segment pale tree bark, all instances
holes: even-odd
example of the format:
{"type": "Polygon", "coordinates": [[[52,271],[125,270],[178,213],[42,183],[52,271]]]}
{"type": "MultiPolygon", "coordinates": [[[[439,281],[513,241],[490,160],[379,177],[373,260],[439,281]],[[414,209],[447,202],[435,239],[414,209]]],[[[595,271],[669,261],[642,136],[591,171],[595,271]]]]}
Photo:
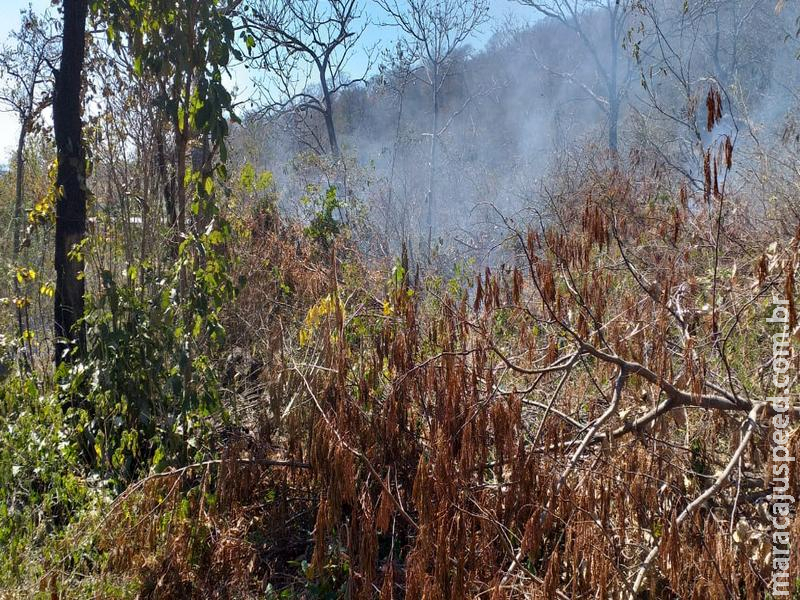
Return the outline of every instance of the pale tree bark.
{"type": "Polygon", "coordinates": [[[632,8],[630,0],[516,0],[521,4],[531,7],[544,16],[554,20],[575,33],[588,53],[601,83],[594,89],[582,82],[576,81],[572,75],[556,73],[536,56],[537,61],[547,70],[575,83],[585,91],[606,115],[608,128],[607,141],[608,148],[615,156],[618,151],[619,141],[619,123],[621,115],[622,104],[632,72],[629,59],[625,66],[620,54],[624,38],[628,31],[629,18],[632,8]],[[590,33],[585,20],[604,12],[608,23],[605,39],[599,39],[590,33]]]}
{"type": "Polygon", "coordinates": [[[431,88],[431,123],[427,190],[425,195],[427,259],[431,260],[436,200],[436,185],[439,174],[438,158],[440,138],[446,126],[441,127],[440,94],[456,53],[472,33],[488,20],[488,3],[484,0],[408,0],[404,2],[397,0],[377,0],[378,5],[390,16],[391,25],[400,29],[405,37],[402,43],[411,61],[419,65],[425,76],[415,78],[431,88]]]}
{"type": "MultiPolygon", "coordinates": [[[[16,160],[15,199],[13,217],[13,233],[12,256],[13,262],[16,267],[21,248],[21,239],[22,217],[24,186],[24,152],[27,133],[27,127],[25,123],[22,123],[17,145],[16,160]]],[[[16,311],[17,315],[18,335],[22,338],[24,329],[22,308],[18,306],[16,311]]],[[[19,284],[15,276],[14,283],[15,296],[19,297],[20,293],[19,284]]]]}

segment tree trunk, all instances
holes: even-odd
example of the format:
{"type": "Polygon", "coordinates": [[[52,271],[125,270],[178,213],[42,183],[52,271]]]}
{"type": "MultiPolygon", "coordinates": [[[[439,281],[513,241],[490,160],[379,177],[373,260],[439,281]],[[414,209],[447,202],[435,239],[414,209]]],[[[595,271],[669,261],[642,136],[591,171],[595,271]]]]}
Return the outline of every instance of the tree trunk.
{"type": "MultiPolygon", "coordinates": [[[[390,220],[393,215],[393,210],[394,180],[401,129],[403,113],[405,89],[408,77],[404,75],[403,82],[399,91],[398,110],[390,169],[388,194],[385,223],[385,233],[387,253],[389,252],[391,246],[390,239],[390,220]]],[[[405,231],[404,222],[405,217],[403,215],[401,227],[403,234],[400,240],[404,245],[406,241],[404,235],[405,231]]]]}
{"type": "Polygon", "coordinates": [[[340,150],[337,139],[335,129],[332,110],[332,107],[328,107],[325,112],[325,119],[331,152],[334,157],[338,157],[340,154],[340,150]]]}
{"type": "Polygon", "coordinates": [[[327,66],[327,60],[320,72],[320,81],[323,94],[323,100],[325,108],[324,112],[324,116],[331,153],[336,159],[341,155],[335,128],[333,103],[325,74],[327,66]]]}
{"type": "MultiPolygon", "coordinates": [[[[13,237],[12,258],[14,267],[17,267],[17,261],[21,248],[21,243],[20,239],[21,235],[24,179],[24,149],[27,131],[27,123],[23,120],[20,124],[21,127],[18,142],[16,157],[16,169],[15,200],[13,218],[13,237]]],[[[24,329],[23,322],[22,308],[18,306],[16,310],[17,314],[18,334],[22,339],[24,329]]],[[[19,297],[20,293],[19,284],[15,276],[14,283],[15,296],[19,297]]]]}
{"type": "Polygon", "coordinates": [[[612,153],[616,154],[618,150],[618,132],[619,114],[620,110],[618,97],[612,95],[609,99],[609,129],[608,146],[612,153]]]}
{"type": "Polygon", "coordinates": [[[609,25],[611,44],[610,69],[608,80],[609,88],[608,92],[609,110],[609,132],[608,147],[615,156],[618,150],[618,129],[620,114],[620,101],[618,77],[619,50],[620,42],[617,30],[617,25],[619,5],[617,4],[614,9],[610,14],[610,20],[609,25]]]}
{"type": "Polygon", "coordinates": [[[168,226],[172,231],[176,227],[177,221],[177,215],[175,195],[176,195],[176,177],[171,169],[170,160],[167,155],[166,141],[163,129],[163,123],[158,122],[156,126],[155,141],[158,173],[161,185],[161,189],[168,226]]]}
{"type": "Polygon", "coordinates": [[[60,68],[56,75],[53,108],[53,118],[58,160],[57,185],[62,192],[56,202],[55,256],[56,284],[54,302],[55,364],[71,360],[73,355],[69,350],[77,348],[80,353],[85,347],[85,327],[77,324],[83,315],[85,285],[83,276],[84,262],[82,258],[69,256],[71,249],[84,239],[86,227],[86,205],[87,189],[85,155],[82,142],[81,103],[82,74],[85,54],[85,28],[87,13],[87,0],[63,0],[64,25],[63,30],[63,45],[60,68]]]}
{"type": "MultiPolygon", "coordinates": [[[[348,198],[349,193],[348,189],[347,172],[344,166],[344,162],[339,160],[341,156],[340,148],[338,142],[335,126],[333,100],[327,83],[326,74],[328,66],[328,57],[326,57],[320,69],[320,80],[323,96],[324,110],[323,114],[327,132],[331,154],[336,163],[336,176],[335,185],[338,198],[348,198]]],[[[341,203],[337,209],[341,223],[348,223],[348,215],[343,213],[341,203]]]]}
{"type": "Polygon", "coordinates": [[[619,38],[617,35],[617,13],[619,7],[617,4],[610,16],[609,26],[611,41],[611,71],[608,79],[609,83],[608,98],[608,148],[612,153],[616,154],[619,143],[618,137],[619,119],[619,86],[617,70],[619,66],[619,38]]]}
{"type": "Polygon", "coordinates": [[[435,63],[433,73],[432,96],[433,112],[430,153],[429,176],[427,195],[427,215],[426,219],[427,233],[427,258],[430,260],[432,252],[433,207],[435,202],[435,188],[437,173],[439,114],[439,65],[435,63]]]}

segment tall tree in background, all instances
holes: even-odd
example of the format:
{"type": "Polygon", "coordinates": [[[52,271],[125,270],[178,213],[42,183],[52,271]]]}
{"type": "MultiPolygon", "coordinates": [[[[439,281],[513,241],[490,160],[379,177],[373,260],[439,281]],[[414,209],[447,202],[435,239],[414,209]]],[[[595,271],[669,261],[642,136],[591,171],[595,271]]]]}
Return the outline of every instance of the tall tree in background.
{"type": "Polygon", "coordinates": [[[85,328],[78,323],[83,314],[85,285],[83,276],[84,262],[79,252],[71,252],[74,246],[84,239],[86,228],[86,203],[88,192],[86,177],[86,158],[82,140],[82,112],[81,93],[85,50],[86,20],[88,9],[87,0],[63,0],[64,21],[60,69],[56,72],[53,108],[53,118],[58,164],[56,185],[58,190],[56,206],[55,259],[56,283],[54,301],[55,356],[57,364],[69,359],[71,349],[85,347],[85,328]]]}
{"type": "Polygon", "coordinates": [[[388,13],[394,26],[398,27],[405,35],[404,43],[408,54],[420,63],[424,76],[419,79],[431,88],[431,114],[430,149],[426,203],[427,254],[430,259],[434,208],[436,197],[436,191],[438,152],[442,126],[440,122],[440,94],[457,52],[472,33],[488,19],[488,2],[484,0],[377,0],[378,4],[388,13]]]}
{"type": "MultiPolygon", "coordinates": [[[[584,89],[607,116],[608,126],[608,148],[615,153],[618,148],[618,130],[623,99],[627,91],[627,84],[631,74],[630,59],[623,55],[623,44],[628,31],[629,18],[632,6],[630,0],[518,0],[520,4],[532,7],[541,14],[558,22],[573,32],[589,54],[600,81],[599,88],[595,90],[581,82],[575,81],[571,74],[561,73],[556,74],[577,84],[584,89]],[[599,36],[593,32],[591,20],[599,17],[606,20],[607,26],[605,33],[599,36]],[[623,69],[626,62],[628,67],[623,69]]],[[[536,56],[537,60],[545,69],[553,71],[536,56]]]]}
{"type": "MultiPolygon", "coordinates": [[[[13,213],[12,258],[16,267],[21,247],[21,238],[25,172],[24,158],[27,136],[33,131],[42,112],[51,103],[52,95],[48,85],[51,81],[51,64],[57,57],[57,37],[52,31],[51,22],[29,10],[22,14],[22,23],[18,31],[11,32],[13,44],[0,51],[0,77],[3,81],[3,87],[0,93],[0,105],[17,117],[20,128],[15,155],[15,196],[13,213]]],[[[18,336],[23,336],[22,309],[17,305],[18,336]]],[[[15,294],[19,296],[19,285],[15,278],[15,294]]]]}
{"type": "Polygon", "coordinates": [[[399,236],[403,244],[407,244],[407,223],[408,211],[405,204],[400,210],[396,210],[394,204],[395,174],[398,161],[398,154],[400,149],[406,90],[414,75],[413,57],[406,56],[403,44],[398,42],[397,47],[392,51],[384,53],[388,63],[379,65],[381,86],[392,95],[396,103],[396,119],[394,123],[394,134],[391,147],[391,159],[388,176],[388,190],[384,228],[386,239],[390,239],[390,221],[394,218],[398,219],[399,236]]]}
{"type": "MultiPolygon", "coordinates": [[[[340,151],[334,116],[334,96],[343,89],[365,81],[364,77],[354,78],[348,77],[345,67],[366,27],[366,22],[362,22],[362,5],[356,0],[326,0],[309,2],[304,0],[254,0],[247,11],[247,23],[257,37],[252,43],[257,44],[256,61],[274,78],[263,88],[267,96],[267,110],[271,112],[292,110],[304,117],[315,114],[321,115],[324,121],[327,135],[327,148],[317,140],[315,150],[339,157],[340,151]],[[314,93],[309,87],[319,85],[319,94],[314,93]]],[[[308,130],[314,132],[310,124],[306,123],[308,130]]]]}

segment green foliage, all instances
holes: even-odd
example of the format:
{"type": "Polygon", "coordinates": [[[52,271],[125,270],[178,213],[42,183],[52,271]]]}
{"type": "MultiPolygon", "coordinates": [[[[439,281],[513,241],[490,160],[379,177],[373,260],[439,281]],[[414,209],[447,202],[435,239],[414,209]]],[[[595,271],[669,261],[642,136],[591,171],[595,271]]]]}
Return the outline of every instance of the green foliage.
{"type": "Polygon", "coordinates": [[[76,522],[88,511],[107,500],[104,493],[81,468],[69,418],[64,413],[56,394],[51,390],[43,394],[35,378],[12,377],[0,383],[0,549],[0,590],[16,587],[22,579],[30,575],[26,570],[42,568],[39,552],[42,541],[57,529],[63,530],[72,522],[76,522]]]}
{"type": "MultiPolygon", "coordinates": [[[[219,144],[221,158],[224,163],[228,154],[225,139],[229,131],[228,120],[239,122],[233,110],[234,102],[222,79],[232,59],[240,60],[244,57],[236,47],[236,29],[226,2],[215,0],[176,3],[163,0],[120,0],[104,1],[94,0],[91,5],[94,14],[105,23],[108,41],[120,52],[126,43],[133,57],[133,70],[135,75],[173,78],[177,90],[183,90],[193,77],[194,90],[188,98],[166,92],[156,101],[182,132],[187,125],[202,133],[208,134],[213,142],[219,144]]],[[[246,42],[247,32],[243,30],[238,37],[246,42]]]]}
{"type": "Polygon", "coordinates": [[[305,232],[310,238],[320,243],[326,250],[341,231],[341,226],[334,216],[334,212],[342,208],[342,204],[337,196],[336,186],[329,186],[324,196],[314,194],[315,188],[310,188],[309,193],[302,200],[303,204],[312,205],[314,209],[313,217],[305,232]]]}
{"type": "Polygon", "coordinates": [[[470,258],[465,260],[460,260],[454,263],[453,267],[452,276],[448,282],[448,292],[455,298],[459,298],[467,294],[468,290],[472,287],[475,258],[470,258]]]}
{"type": "MultiPolygon", "coordinates": [[[[273,221],[277,215],[278,195],[273,174],[269,171],[257,171],[251,162],[246,162],[240,169],[238,179],[232,187],[234,199],[249,208],[252,216],[263,220],[263,225],[268,227],[273,221]]],[[[245,233],[245,227],[241,233],[245,233]]]]}
{"type": "Polygon", "coordinates": [[[225,338],[218,312],[234,295],[225,260],[217,249],[227,238],[230,230],[210,228],[204,235],[190,237],[180,245],[179,259],[164,277],[147,264],[132,265],[119,281],[108,271],[101,272],[101,291],[87,299],[86,323],[88,340],[85,360],[76,363],[60,379],[64,400],[77,408],[77,424],[89,463],[114,482],[124,483],[152,467],[159,471],[167,466],[205,457],[209,451],[206,441],[210,416],[219,410],[219,387],[209,354],[225,338]]]}
{"type": "Polygon", "coordinates": [[[97,272],[97,290],[88,296],[84,318],[87,329],[87,352],[57,377],[63,402],[72,407],[84,459],[102,476],[121,486],[152,467],[158,469],[208,456],[207,434],[211,415],[219,412],[219,390],[210,355],[225,338],[218,311],[235,295],[224,250],[232,229],[219,215],[218,197],[229,190],[218,182],[226,180],[228,122],[236,122],[233,99],[223,80],[231,60],[243,58],[236,48],[237,37],[228,3],[218,0],[174,3],[161,0],[91,0],[92,16],[106,29],[107,40],[118,54],[129,54],[134,77],[162,83],[155,104],[184,144],[202,135],[219,154],[220,163],[180,174],[179,188],[195,190],[189,207],[196,219],[173,240],[166,268],[145,258],[129,263],[120,276],[118,264],[95,265],[91,253],[101,254],[90,242],[79,248],[97,272]]]}
{"type": "MultiPolygon", "coordinates": [[[[96,219],[105,229],[75,245],[70,256],[86,258],[87,299],[83,318],[87,328],[87,352],[53,373],[45,369],[30,376],[9,376],[21,342],[14,337],[2,336],[0,363],[0,590],[29,589],[54,565],[59,572],[98,572],[106,557],[92,545],[94,536],[81,534],[77,544],[66,539],[72,528],[89,524],[128,483],[148,472],[207,458],[215,454],[209,435],[215,418],[224,418],[213,357],[225,337],[219,314],[235,295],[226,248],[232,234],[230,225],[219,215],[219,197],[231,191],[225,185],[228,124],[237,120],[223,79],[230,60],[243,58],[236,49],[236,32],[226,3],[218,0],[174,3],[161,0],[90,1],[94,17],[106,28],[108,40],[120,54],[128,52],[136,77],[167,83],[154,103],[187,141],[200,134],[207,139],[222,162],[197,172],[189,171],[179,184],[194,191],[190,209],[198,217],[166,250],[166,267],[158,254],[122,261],[123,251],[105,234],[115,223],[96,219]]],[[[47,305],[53,291],[46,268],[17,260],[0,290],[10,308],[35,301],[47,305]],[[12,298],[10,282],[18,291],[12,298]]],[[[51,226],[58,189],[51,184],[27,214],[30,231],[51,226]]],[[[125,586],[96,581],[77,585],[76,597],[112,597],[130,595],[125,586]]],[[[242,185],[253,193],[267,191],[272,179],[254,175],[242,185]]],[[[29,350],[47,364],[49,351],[45,343],[29,350]]],[[[53,582],[53,589],[40,588],[44,597],[61,596],[60,584],[53,582]]],[[[11,184],[11,175],[2,177],[3,190],[11,184]]],[[[30,329],[42,330],[41,318],[30,329]]],[[[14,312],[5,309],[4,320],[14,312]]]]}

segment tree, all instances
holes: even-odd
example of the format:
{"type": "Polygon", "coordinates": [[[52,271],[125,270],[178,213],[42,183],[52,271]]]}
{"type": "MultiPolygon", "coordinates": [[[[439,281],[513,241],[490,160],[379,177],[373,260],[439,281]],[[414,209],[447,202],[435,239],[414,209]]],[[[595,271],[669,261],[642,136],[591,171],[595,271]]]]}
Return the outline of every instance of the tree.
{"type": "MultiPolygon", "coordinates": [[[[403,44],[399,44],[394,53],[387,53],[388,64],[380,65],[381,74],[380,81],[383,88],[391,93],[396,100],[396,119],[394,123],[394,136],[391,147],[391,158],[388,176],[388,185],[385,212],[385,220],[384,231],[388,241],[390,234],[390,221],[393,217],[394,207],[393,198],[395,183],[395,178],[402,128],[402,123],[407,86],[412,79],[414,71],[412,60],[404,54],[403,44]]],[[[406,218],[407,210],[403,209],[397,212],[400,219],[400,238],[403,244],[407,244],[406,218]]]]}
{"type": "Polygon", "coordinates": [[[132,3],[122,0],[93,0],[93,9],[106,24],[107,38],[117,52],[129,54],[133,59],[133,75],[156,83],[159,93],[155,101],[161,119],[172,128],[172,152],[168,154],[167,135],[157,134],[157,156],[172,233],[174,270],[169,269],[178,283],[169,293],[179,300],[174,308],[178,323],[174,337],[178,345],[180,384],[173,384],[179,391],[182,403],[181,424],[184,443],[189,439],[189,407],[196,407],[202,394],[195,376],[198,340],[204,317],[212,339],[217,337],[215,312],[232,289],[225,276],[224,256],[213,247],[222,245],[230,229],[221,216],[214,197],[215,179],[225,179],[228,153],[226,142],[230,122],[239,122],[234,111],[234,101],[223,80],[232,59],[243,60],[236,46],[236,28],[232,19],[242,0],[188,0],[178,3],[167,0],[148,0],[132,3]],[[198,141],[202,144],[201,160],[191,165],[187,163],[188,155],[198,141]]]}
{"type": "Polygon", "coordinates": [[[431,122],[428,179],[426,198],[427,255],[430,259],[434,207],[436,199],[437,160],[442,126],[440,122],[440,94],[454,61],[457,52],[473,32],[488,19],[488,2],[484,0],[408,0],[402,3],[397,0],[377,0],[378,4],[389,14],[393,26],[398,27],[406,36],[402,43],[411,59],[420,63],[424,76],[418,78],[429,86],[431,91],[431,122]]]}
{"type": "Polygon", "coordinates": [[[86,21],[88,10],[88,0],[63,0],[63,29],[60,67],[56,73],[53,106],[53,121],[57,153],[55,258],[56,283],[54,299],[55,360],[57,364],[74,357],[72,350],[80,351],[85,345],[85,329],[80,321],[83,314],[85,285],[83,275],[84,263],[81,252],[72,250],[84,240],[86,229],[86,202],[88,194],[86,160],[82,137],[82,102],[81,95],[86,42],[86,21]]]}
{"type": "Polygon", "coordinates": [[[558,73],[563,77],[574,82],[584,89],[607,116],[608,124],[608,148],[615,153],[618,148],[618,129],[622,102],[627,90],[630,68],[622,73],[623,59],[620,55],[625,37],[628,33],[628,24],[632,6],[630,0],[517,0],[522,4],[532,7],[541,14],[558,22],[573,32],[588,51],[601,82],[599,91],[574,80],[569,74],[558,73]],[[604,35],[598,36],[592,32],[592,20],[600,13],[607,22],[607,28],[604,35]],[[603,58],[603,53],[607,53],[607,57],[603,58]]]}
{"type": "MultiPolygon", "coordinates": [[[[668,167],[686,177],[698,189],[704,185],[703,165],[706,152],[722,133],[733,137],[738,127],[751,128],[750,112],[760,102],[759,93],[773,77],[772,70],[777,62],[773,40],[781,38],[781,24],[768,3],[751,0],[710,0],[685,6],[670,0],[641,0],[636,7],[642,17],[641,38],[634,53],[639,63],[643,88],[640,124],[642,142],[668,167]],[[711,85],[720,90],[727,108],[725,120],[712,131],[707,128],[703,101],[711,85]]],[[[744,149],[740,145],[736,154],[742,157],[744,149]]],[[[751,130],[746,138],[752,138],[755,133],[751,130]]]]}
{"type": "MultiPolygon", "coordinates": [[[[11,33],[13,44],[0,52],[0,76],[4,81],[4,88],[0,95],[0,103],[16,115],[20,127],[15,156],[15,197],[13,213],[12,258],[16,264],[21,247],[22,214],[24,194],[24,155],[27,137],[34,129],[43,110],[51,103],[52,95],[48,85],[52,79],[53,64],[57,53],[56,45],[57,39],[47,18],[38,16],[30,9],[23,13],[20,29],[11,33]]],[[[17,307],[18,335],[23,335],[22,309],[17,307]]],[[[15,279],[15,293],[19,296],[19,286],[15,279]]]]}
{"type": "MultiPolygon", "coordinates": [[[[222,80],[232,60],[242,60],[243,56],[235,46],[236,29],[232,19],[243,0],[187,0],[177,3],[166,0],[149,0],[132,4],[122,0],[106,1],[94,0],[93,9],[107,25],[106,31],[109,41],[118,53],[127,52],[133,59],[133,74],[155,86],[158,91],[155,104],[170,136],[160,130],[156,132],[157,160],[162,182],[168,221],[173,228],[176,246],[187,232],[192,218],[189,210],[190,178],[199,181],[201,190],[212,174],[212,163],[218,156],[222,163],[227,160],[226,138],[230,122],[238,122],[234,109],[234,99],[222,80]],[[187,162],[188,154],[198,139],[205,149],[194,155],[202,158],[194,164],[195,169],[187,162]]],[[[194,211],[197,220],[208,217],[201,201],[194,211]]]]}
{"type": "MultiPolygon", "coordinates": [[[[362,5],[356,0],[254,0],[245,13],[247,24],[258,38],[250,38],[249,43],[257,48],[254,58],[264,70],[273,76],[269,83],[262,87],[267,95],[267,112],[293,111],[304,116],[314,113],[321,115],[324,121],[327,135],[327,150],[335,157],[339,157],[340,149],[335,126],[334,99],[337,93],[349,87],[365,81],[364,77],[348,78],[345,67],[368,24],[362,21],[362,5]],[[319,86],[319,94],[315,93],[309,88],[312,82],[319,86]]],[[[325,153],[325,145],[317,139],[312,143],[315,150],[325,153]]],[[[310,131],[310,123],[304,122],[310,131]]]]}

